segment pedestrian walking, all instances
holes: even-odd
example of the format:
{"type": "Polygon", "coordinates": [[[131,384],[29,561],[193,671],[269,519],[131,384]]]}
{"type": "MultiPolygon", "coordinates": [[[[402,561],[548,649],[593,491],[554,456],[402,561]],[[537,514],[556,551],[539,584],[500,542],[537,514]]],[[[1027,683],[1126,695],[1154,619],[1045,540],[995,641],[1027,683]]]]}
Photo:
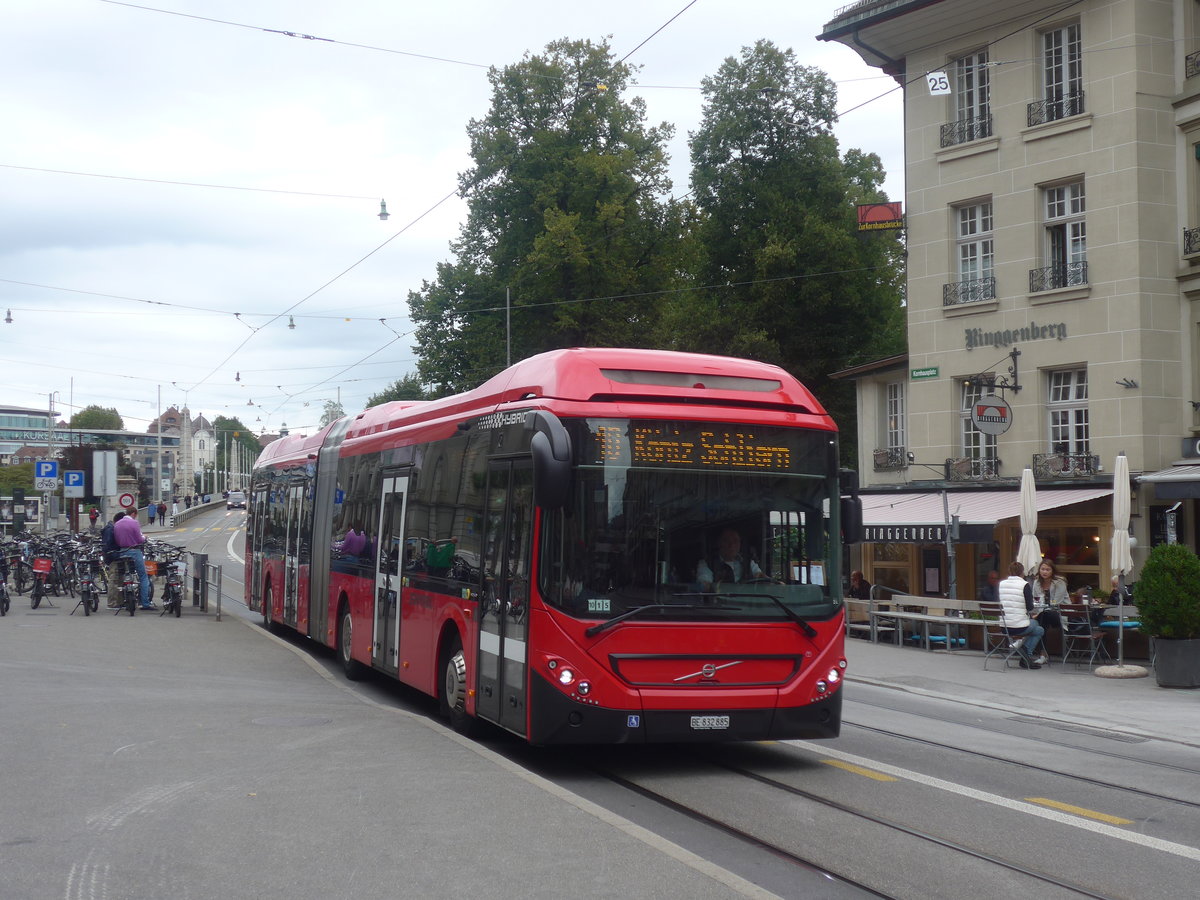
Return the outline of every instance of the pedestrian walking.
{"type": "Polygon", "coordinates": [[[157,508],[159,521],[162,526],[166,528],[166,521],[167,509],[165,501],[159,501],[157,508]]]}
{"type": "Polygon", "coordinates": [[[147,509],[147,522],[148,526],[154,526],[157,512],[157,505],[154,503],[149,503],[147,509]]]}
{"type": "Polygon", "coordinates": [[[99,511],[96,507],[92,507],[89,513],[90,527],[90,531],[94,533],[97,528],[97,524],[99,517],[99,511]]]}

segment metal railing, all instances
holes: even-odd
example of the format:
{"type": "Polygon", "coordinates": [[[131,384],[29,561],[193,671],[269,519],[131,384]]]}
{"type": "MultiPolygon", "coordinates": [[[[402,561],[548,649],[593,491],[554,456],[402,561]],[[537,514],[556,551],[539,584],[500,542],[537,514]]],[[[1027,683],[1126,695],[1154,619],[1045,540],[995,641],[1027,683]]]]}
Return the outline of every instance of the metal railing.
{"type": "Polygon", "coordinates": [[[906,453],[903,447],[880,448],[873,451],[873,462],[875,471],[900,469],[906,465],[906,453]]]}
{"type": "Polygon", "coordinates": [[[1196,227],[1183,230],[1184,244],[1184,256],[1199,253],[1200,253],[1200,227],[1196,227]]]}
{"type": "Polygon", "coordinates": [[[1081,90],[1056,97],[1030,103],[1027,107],[1027,125],[1032,126],[1048,123],[1084,113],[1084,92],[1081,90]]]}
{"type": "Polygon", "coordinates": [[[1185,78],[1190,78],[1200,73],[1200,51],[1195,51],[1185,56],[1185,78]]]}
{"type": "Polygon", "coordinates": [[[947,481],[986,481],[995,480],[1000,477],[1001,460],[996,457],[981,457],[977,458],[968,457],[964,458],[948,458],[945,462],[945,476],[947,481]]]}
{"type": "Polygon", "coordinates": [[[1063,264],[1057,264],[1029,271],[1029,291],[1033,293],[1074,286],[1080,286],[1088,284],[1088,265],[1086,261],[1081,261],[1063,264]]]}
{"type": "Polygon", "coordinates": [[[976,140],[991,136],[992,132],[992,117],[989,113],[980,116],[962,119],[940,125],[940,146],[944,148],[967,142],[976,140]]]}
{"type": "Polygon", "coordinates": [[[996,295],[996,283],[994,275],[983,278],[966,280],[943,285],[943,306],[949,306],[995,299],[996,295]]]}
{"type": "Polygon", "coordinates": [[[1032,458],[1032,464],[1035,480],[1055,480],[1065,478],[1086,477],[1100,473],[1099,456],[1088,453],[1068,453],[1064,452],[1034,454],[1032,458]]]}

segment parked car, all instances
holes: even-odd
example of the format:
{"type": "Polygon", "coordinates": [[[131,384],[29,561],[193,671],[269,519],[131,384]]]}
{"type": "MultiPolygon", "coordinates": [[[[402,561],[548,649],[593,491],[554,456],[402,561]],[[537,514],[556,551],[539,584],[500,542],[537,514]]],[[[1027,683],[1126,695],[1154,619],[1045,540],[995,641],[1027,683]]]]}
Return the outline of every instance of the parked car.
{"type": "Polygon", "coordinates": [[[235,508],[246,509],[246,494],[242,491],[229,491],[227,498],[227,509],[233,509],[235,508]]]}

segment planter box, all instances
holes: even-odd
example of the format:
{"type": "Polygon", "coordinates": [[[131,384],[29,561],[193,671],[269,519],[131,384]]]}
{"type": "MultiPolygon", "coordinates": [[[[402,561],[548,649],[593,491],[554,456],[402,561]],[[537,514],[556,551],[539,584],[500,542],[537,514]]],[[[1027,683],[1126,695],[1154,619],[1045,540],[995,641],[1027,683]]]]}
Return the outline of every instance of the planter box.
{"type": "Polygon", "coordinates": [[[1182,640],[1170,640],[1156,637],[1154,644],[1155,649],[1154,662],[1155,676],[1159,686],[1177,688],[1200,688],[1200,639],[1182,640]]]}

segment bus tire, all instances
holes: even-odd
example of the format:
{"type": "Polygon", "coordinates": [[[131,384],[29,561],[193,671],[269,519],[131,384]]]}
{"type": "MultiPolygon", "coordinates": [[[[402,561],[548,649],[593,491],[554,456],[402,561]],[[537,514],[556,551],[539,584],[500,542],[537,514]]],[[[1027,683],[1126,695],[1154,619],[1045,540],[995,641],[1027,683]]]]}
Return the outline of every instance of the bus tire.
{"type": "Polygon", "coordinates": [[[346,678],[352,681],[363,679],[367,668],[352,657],[352,644],[353,624],[348,605],[344,605],[339,616],[338,635],[338,653],[346,678]]]}
{"type": "Polygon", "coordinates": [[[460,639],[456,636],[447,646],[442,658],[442,675],[439,691],[439,704],[442,716],[449,720],[451,727],[457,732],[469,737],[475,736],[477,720],[466,712],[467,682],[467,669],[465,656],[460,639]]]}

